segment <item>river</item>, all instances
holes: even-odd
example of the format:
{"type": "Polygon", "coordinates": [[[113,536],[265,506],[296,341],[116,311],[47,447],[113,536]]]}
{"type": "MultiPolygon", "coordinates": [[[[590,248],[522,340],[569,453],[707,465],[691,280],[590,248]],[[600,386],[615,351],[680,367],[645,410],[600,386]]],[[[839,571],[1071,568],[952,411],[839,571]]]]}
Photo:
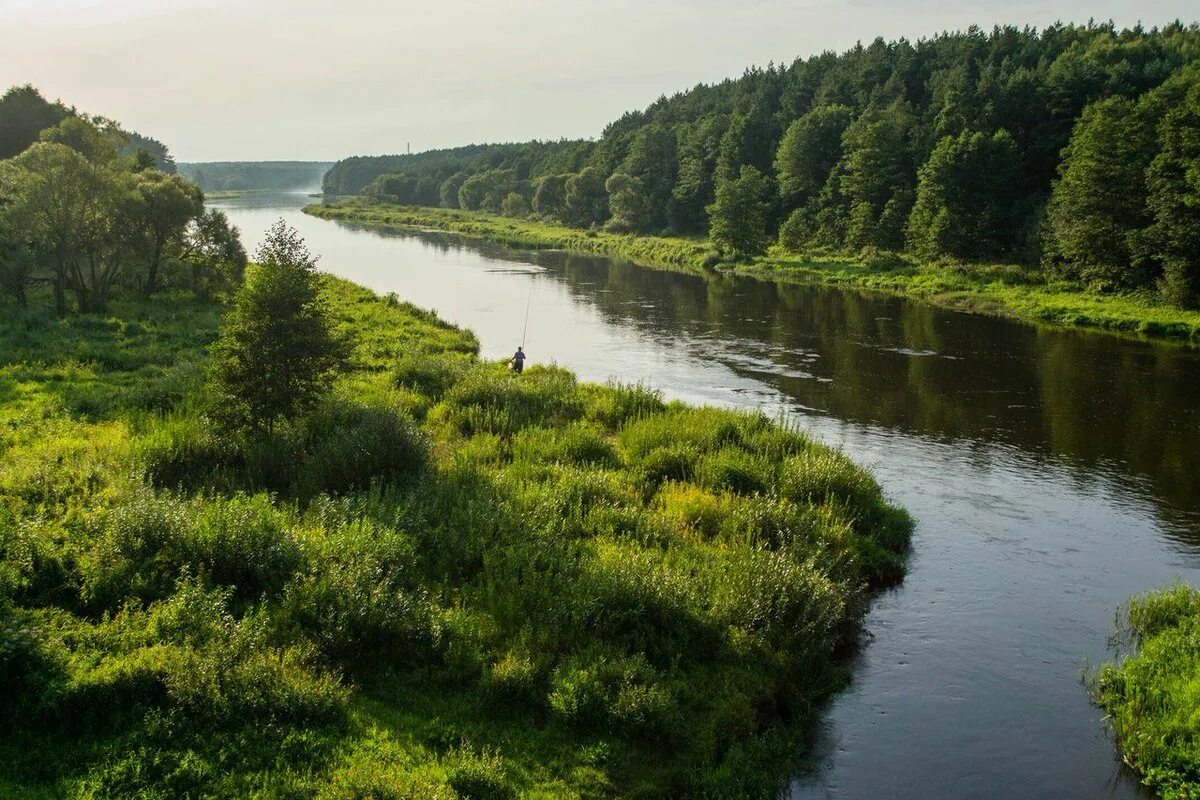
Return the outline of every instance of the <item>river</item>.
{"type": "Polygon", "coordinates": [[[736,278],[707,278],[640,267],[618,260],[550,251],[528,252],[436,234],[404,234],[305,217],[301,195],[255,195],[221,204],[250,245],[280,216],[299,230],[324,269],[383,292],[394,292],[478,333],[484,357],[508,357],[519,343],[528,305],[527,351],[532,363],[556,361],[590,380],[647,381],[672,398],[790,413],[819,437],[872,467],[888,494],[918,519],[907,578],[874,600],[850,686],[830,703],[810,755],[810,768],[787,789],[789,798],[1131,798],[1148,796],[1121,764],[1081,680],[1084,667],[1102,662],[1117,607],[1131,595],[1176,579],[1200,583],[1200,351],[958,313],[881,295],[736,278]]]}

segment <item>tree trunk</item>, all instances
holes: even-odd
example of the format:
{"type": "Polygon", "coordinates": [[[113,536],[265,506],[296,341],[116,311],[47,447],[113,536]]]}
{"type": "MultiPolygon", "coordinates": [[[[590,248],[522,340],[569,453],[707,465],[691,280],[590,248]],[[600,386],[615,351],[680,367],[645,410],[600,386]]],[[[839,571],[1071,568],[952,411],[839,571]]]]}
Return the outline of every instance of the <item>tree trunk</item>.
{"type": "Polygon", "coordinates": [[[66,273],[64,268],[60,267],[56,269],[54,281],[54,290],[56,313],[59,318],[65,318],[67,312],[66,301],[66,273]]]}
{"type": "Polygon", "coordinates": [[[160,241],[156,241],[148,269],[148,273],[147,282],[144,289],[144,293],[146,297],[151,296],[157,289],[157,278],[164,244],[160,241]]]}

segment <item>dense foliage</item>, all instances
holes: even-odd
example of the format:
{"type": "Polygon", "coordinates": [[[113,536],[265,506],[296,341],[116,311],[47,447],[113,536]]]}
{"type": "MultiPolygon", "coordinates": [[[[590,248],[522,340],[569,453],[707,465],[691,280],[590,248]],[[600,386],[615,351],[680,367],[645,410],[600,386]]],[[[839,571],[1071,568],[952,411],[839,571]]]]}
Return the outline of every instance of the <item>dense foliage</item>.
{"type": "Polygon", "coordinates": [[[720,247],[743,258],[761,254],[773,239],[792,252],[907,251],[927,261],[1016,262],[1101,290],[1157,290],[1170,303],[1193,307],[1200,299],[1200,269],[1195,255],[1200,237],[1197,124],[1200,90],[1200,28],[1175,23],[1159,29],[1117,29],[1110,24],[1056,25],[1041,31],[1008,27],[940,35],[915,42],[878,40],[840,54],[826,53],[784,65],[749,70],[740,78],[666,97],[609,125],[598,141],[471,147],[409,156],[347,159],[330,170],[325,189],[331,195],[360,191],[380,201],[497,212],[509,192],[524,197],[509,208],[573,225],[607,224],[612,232],[710,234],[720,247]],[[735,248],[728,233],[743,226],[744,203],[717,202],[726,183],[744,182],[745,167],[758,172],[771,188],[763,219],[766,236],[753,235],[735,248]],[[587,212],[573,211],[563,191],[585,168],[595,172],[587,212]]]}
{"type": "Polygon", "coordinates": [[[55,323],[44,291],[0,315],[0,672],[8,689],[0,700],[0,794],[23,796],[432,797],[768,796],[788,771],[817,702],[842,682],[834,650],[852,639],[871,587],[898,579],[911,523],[884,500],[870,474],[801,433],[757,416],[668,404],[644,387],[582,385],[563,369],[531,366],[522,377],[475,358],[475,339],[420,310],[325,276],[320,292],[334,322],[355,343],[346,369],[311,411],[280,419],[271,431],[228,431],[207,412],[214,402],[205,352],[216,339],[219,307],[176,292],[154,300],[113,299],[108,317],[80,315],[55,323]]]}
{"type": "Polygon", "coordinates": [[[179,173],[195,183],[205,192],[260,190],[310,190],[320,187],[325,172],[332,166],[331,162],[273,161],[256,162],[186,162],[177,164],[179,173]]]}
{"type": "Polygon", "coordinates": [[[220,212],[203,210],[203,194],[195,184],[160,169],[163,161],[142,137],[130,134],[109,119],[84,115],[44,101],[30,86],[12,89],[0,101],[0,136],[10,157],[0,161],[0,253],[9,254],[0,261],[0,290],[23,304],[32,285],[51,284],[59,317],[69,313],[68,293],[74,296],[76,311],[104,311],[115,287],[134,285],[148,297],[160,289],[164,262],[191,264],[192,289],[211,291],[233,288],[247,262],[236,232],[220,212]]]}
{"type": "Polygon", "coordinates": [[[1200,591],[1180,584],[1134,598],[1124,611],[1115,644],[1120,651],[1120,661],[1103,667],[1094,686],[1095,698],[1107,710],[1125,759],[1164,800],[1183,800],[1200,796],[1200,686],[1200,591]]]}

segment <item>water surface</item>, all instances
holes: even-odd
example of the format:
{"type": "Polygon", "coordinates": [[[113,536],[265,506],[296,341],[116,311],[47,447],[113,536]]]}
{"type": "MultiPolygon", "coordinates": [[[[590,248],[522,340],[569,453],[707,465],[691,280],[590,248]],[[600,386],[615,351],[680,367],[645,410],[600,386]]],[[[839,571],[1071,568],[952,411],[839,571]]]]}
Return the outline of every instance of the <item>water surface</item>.
{"type": "Polygon", "coordinates": [[[973,316],[851,290],[806,287],[739,278],[707,278],[642,268],[619,260],[549,251],[528,252],[436,234],[404,234],[306,217],[298,209],[305,197],[258,195],[223,206],[251,244],[279,216],[300,230],[326,270],[429,308],[479,334],[484,357],[507,358],[519,343],[528,306],[527,350],[533,363],[555,361],[591,380],[649,381],[671,398],[792,413],[817,436],[872,467],[888,494],[918,518],[909,570],[903,585],[878,597],[866,621],[868,638],[856,659],[852,684],[828,708],[806,773],[789,788],[791,798],[1130,798],[1146,796],[1119,761],[1080,679],[1083,668],[1103,661],[1116,607],[1132,594],[1177,578],[1200,583],[1200,353],[1179,347],[973,316]]]}

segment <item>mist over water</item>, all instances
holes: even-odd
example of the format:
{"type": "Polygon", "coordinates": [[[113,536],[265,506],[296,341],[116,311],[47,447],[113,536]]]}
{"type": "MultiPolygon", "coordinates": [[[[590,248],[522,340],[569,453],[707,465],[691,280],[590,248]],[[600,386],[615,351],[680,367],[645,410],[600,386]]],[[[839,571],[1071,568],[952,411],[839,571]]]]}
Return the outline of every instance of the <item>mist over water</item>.
{"type": "Polygon", "coordinates": [[[850,686],[827,708],[806,773],[788,791],[795,798],[1140,797],[1144,792],[1122,768],[1081,680],[1085,666],[1103,661],[1116,607],[1130,595],[1178,578],[1200,582],[1200,353],[1177,346],[1058,330],[950,312],[879,295],[734,278],[706,278],[642,268],[617,260],[547,251],[523,252],[437,234],[402,234],[319,220],[299,213],[304,195],[255,195],[223,205],[251,249],[262,231],[280,215],[297,228],[328,271],[429,308],[478,333],[485,358],[507,358],[520,342],[526,309],[530,309],[526,349],[534,363],[556,361],[589,380],[644,381],[687,401],[751,407],[786,415],[873,468],[886,491],[918,519],[906,582],[875,599],[850,686]]]}

